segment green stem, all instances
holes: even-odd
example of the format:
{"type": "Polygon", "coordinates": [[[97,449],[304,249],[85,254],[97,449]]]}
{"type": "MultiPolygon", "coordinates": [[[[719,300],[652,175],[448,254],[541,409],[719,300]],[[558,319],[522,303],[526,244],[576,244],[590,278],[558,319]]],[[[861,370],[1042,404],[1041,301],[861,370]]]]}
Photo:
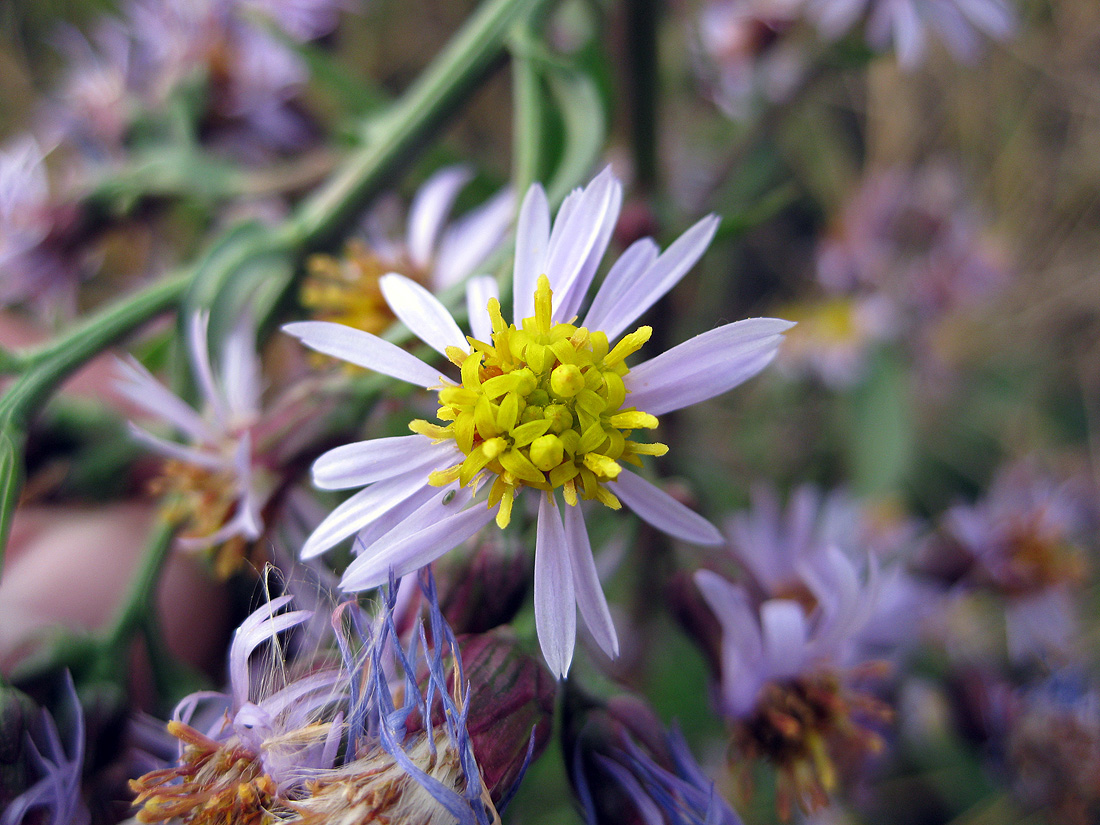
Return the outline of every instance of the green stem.
{"type": "Polygon", "coordinates": [[[351,156],[339,173],[302,205],[294,221],[299,239],[307,246],[324,245],[353,221],[359,209],[382,185],[389,174],[426,139],[476,82],[502,54],[505,38],[512,26],[545,4],[549,0],[490,0],[479,8],[406,93],[367,135],[366,145],[351,156]]]}
{"type": "MultiPolygon", "coordinates": [[[[507,33],[516,23],[547,4],[550,0],[489,0],[479,8],[406,94],[366,132],[366,146],[352,154],[332,179],[302,205],[293,219],[272,231],[270,238],[246,249],[248,253],[283,248],[299,252],[330,240],[345,227],[402,161],[412,154],[502,54],[507,33]]],[[[155,284],[99,313],[62,337],[17,359],[24,371],[0,398],[0,572],[14,508],[21,488],[25,434],[30,419],[65,378],[99,352],[153,316],[178,306],[196,274],[203,275],[203,267],[197,266],[155,284]]],[[[214,264],[227,274],[242,262],[232,254],[214,264]]]]}
{"type": "Polygon", "coordinates": [[[644,192],[651,192],[656,188],[658,175],[657,150],[657,87],[658,83],[657,28],[660,4],[655,0],[627,0],[625,4],[626,14],[627,65],[631,136],[638,189],[644,192]]]}
{"type": "Polygon", "coordinates": [[[149,539],[138,570],[130,584],[120,610],[104,636],[104,642],[107,647],[122,656],[126,656],[132,637],[147,624],[147,618],[155,608],[154,601],[155,587],[170,550],[179,525],[168,518],[159,517],[149,539]]]}
{"type": "Polygon", "coordinates": [[[0,398],[0,424],[11,422],[25,428],[30,416],[41,406],[58,384],[91,358],[152,317],[173,307],[183,294],[190,280],[190,272],[169,277],[109,307],[48,344],[22,356],[27,369],[0,398]]]}

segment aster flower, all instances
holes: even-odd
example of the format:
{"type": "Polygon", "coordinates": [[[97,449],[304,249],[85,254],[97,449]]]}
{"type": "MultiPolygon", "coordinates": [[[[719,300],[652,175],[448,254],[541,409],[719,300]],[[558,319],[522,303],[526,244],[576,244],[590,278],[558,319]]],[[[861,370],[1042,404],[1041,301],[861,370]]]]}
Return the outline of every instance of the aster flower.
{"type": "Polygon", "coordinates": [[[611,269],[579,325],[573,324],[613,231],[622,201],[622,187],[607,169],[586,188],[568,196],[552,226],[545,194],[538,184],[529,189],[519,216],[513,285],[513,324],[503,319],[493,279],[477,277],[468,283],[467,302],[473,335],[466,338],[446,308],[421,285],[393,273],[380,280],[383,294],[397,317],[426,343],[447,357],[462,374],[458,383],[402,349],[366,332],[324,322],[293,323],[283,328],[313,349],[438,392],[440,424],[414,420],[412,436],[373,440],[340,447],[322,456],[313,467],[314,484],[331,490],[369,485],[336,509],[307,540],[302,556],[318,555],[358,531],[358,558],[346,569],[341,586],[348,591],[371,588],[427,564],[495,520],[501,528],[510,522],[516,496],[526,489],[537,491],[538,517],[534,576],[536,625],[544,654],[554,673],[565,675],[572,657],[577,607],[600,647],[614,657],[617,640],[595,568],[579,501],[597,501],[615,510],[624,502],[655,526],[679,538],[703,544],[720,542],[716,528],[622,464],[667,452],[665,445],[632,440],[634,431],[656,428],[656,416],[719,395],[757,373],[772,360],[788,321],[753,319],[716,328],[630,369],[624,361],[648,340],[652,329],[643,326],[611,345],[639,316],[677,283],[706,250],[719,221],[714,215],[701,220],[662,254],[648,237],[633,244],[611,269]]]}
{"type": "Polygon", "coordinates": [[[120,150],[139,102],[135,81],[142,69],[129,28],[123,20],[108,16],[98,22],[89,38],[74,27],[63,27],[58,35],[59,46],[69,65],[46,113],[47,127],[73,143],[81,150],[93,156],[110,155],[120,150]]]}
{"type": "Polygon", "coordinates": [[[967,578],[973,583],[989,587],[1006,598],[1005,619],[1009,654],[1015,661],[1033,656],[1064,655],[1071,649],[1077,627],[1073,595],[1085,580],[1086,568],[1080,538],[1086,523],[1084,497],[1074,482],[1058,482],[1038,470],[1032,461],[1009,466],[997,475],[984,499],[972,505],[956,505],[945,514],[943,528],[949,541],[968,554],[974,564],[967,578]]]}
{"type": "Polygon", "coordinates": [[[254,349],[254,331],[250,319],[243,317],[226,338],[217,372],[211,360],[207,340],[208,316],[199,313],[188,320],[188,356],[203,402],[200,412],[171,393],[133,357],[119,363],[118,391],[140,408],[173,426],[187,438],[187,444],[170,441],[131,424],[131,432],[137,440],[168,459],[156,489],[172,496],[173,508],[168,517],[184,520],[184,532],[179,541],[181,548],[195,550],[218,548],[216,570],[225,576],[237,568],[247,545],[261,536],[264,526],[262,512],[277,487],[275,469],[286,446],[286,434],[301,424],[305,409],[295,396],[286,395],[265,412],[261,408],[262,385],[259,362],[254,349]]]}
{"type": "Polygon", "coordinates": [[[72,716],[70,740],[68,744],[63,743],[54,720],[46,710],[42,711],[38,728],[26,737],[27,752],[33,760],[34,771],[39,775],[34,784],[10,801],[0,816],[0,825],[20,825],[24,823],[48,823],[52,825],[87,825],[91,820],[81,796],[81,784],[84,757],[85,733],[83,713],[71,676],[66,673],[66,695],[72,716]]]}
{"type": "Polygon", "coordinates": [[[1000,41],[1008,40],[1016,30],[1016,18],[1012,6],[1005,0],[807,0],[807,13],[826,37],[836,38],[848,31],[862,18],[866,18],[866,39],[874,49],[886,50],[893,46],[900,64],[905,69],[915,69],[926,57],[928,35],[932,33],[961,61],[971,62],[981,53],[981,35],[1000,41]]]}
{"type": "Polygon", "coordinates": [[[350,241],[342,259],[318,253],[308,260],[309,273],[302,287],[301,301],[320,320],[337,322],[380,335],[395,318],[381,292],[380,277],[389,272],[398,272],[437,293],[472,276],[499,246],[514,214],[514,195],[508,187],[459,219],[447,223],[457,197],[472,177],[472,172],[464,166],[448,166],[434,173],[420,188],[410,206],[404,237],[399,240],[396,227],[388,226],[380,208],[366,222],[366,238],[350,241]]]}
{"type": "Polygon", "coordinates": [[[730,553],[749,575],[747,583],[757,599],[783,598],[798,601],[809,613],[818,603],[817,593],[828,586],[824,583],[848,577],[848,569],[869,557],[874,559],[876,582],[869,605],[870,618],[854,636],[862,648],[872,649],[881,656],[894,657],[916,640],[920,621],[941,603],[942,593],[930,584],[913,577],[905,568],[915,544],[917,525],[893,512],[861,503],[840,489],[826,494],[811,484],[794,489],[784,511],[774,490],[758,485],[752,491],[752,509],[734,515],[724,523],[730,553]]]}
{"type": "Polygon", "coordinates": [[[814,603],[812,608],[789,598],[770,598],[757,605],[746,589],[709,570],[698,570],[694,580],[721,627],[721,675],[718,696],[719,707],[731,724],[734,744],[745,768],[758,758],[772,763],[777,771],[777,802],[781,818],[788,818],[793,802],[809,813],[824,806],[840,780],[837,764],[840,754],[864,754],[881,749],[882,741],[872,726],[888,719],[891,711],[882,702],[858,689],[861,680],[881,673],[881,665],[861,659],[858,636],[872,616],[875,584],[873,573],[865,581],[839,550],[829,550],[829,564],[807,581],[814,603]]]}
{"type": "Polygon", "coordinates": [[[889,169],[868,174],[817,251],[817,280],[832,295],[882,295],[894,304],[897,321],[911,325],[916,321],[934,319],[953,310],[975,306],[1006,281],[1008,271],[1002,254],[987,237],[986,223],[959,183],[959,176],[942,162],[911,170],[889,169]]]}

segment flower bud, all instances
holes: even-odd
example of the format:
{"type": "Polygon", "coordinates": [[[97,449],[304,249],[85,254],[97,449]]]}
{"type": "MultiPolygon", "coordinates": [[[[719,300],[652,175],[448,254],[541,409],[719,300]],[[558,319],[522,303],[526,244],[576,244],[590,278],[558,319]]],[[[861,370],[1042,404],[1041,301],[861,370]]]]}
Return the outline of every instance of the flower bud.
{"type": "Polygon", "coordinates": [[[483,633],[511,621],[525,600],[531,575],[531,563],[529,555],[509,548],[498,534],[490,534],[479,543],[473,554],[465,558],[446,557],[435,565],[441,593],[440,604],[442,613],[456,634],[483,633]]]}
{"type": "Polygon", "coordinates": [[[533,761],[540,755],[550,736],[556,686],[555,681],[540,659],[523,653],[511,630],[499,628],[489,633],[459,638],[465,677],[471,687],[466,698],[469,709],[467,727],[484,781],[495,803],[507,795],[522,775],[530,741],[534,735],[533,761]]]}

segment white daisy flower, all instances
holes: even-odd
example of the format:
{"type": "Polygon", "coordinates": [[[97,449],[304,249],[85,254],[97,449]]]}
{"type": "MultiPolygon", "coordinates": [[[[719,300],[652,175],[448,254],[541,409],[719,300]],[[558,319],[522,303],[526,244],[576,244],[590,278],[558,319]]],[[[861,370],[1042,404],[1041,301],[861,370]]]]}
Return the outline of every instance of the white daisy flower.
{"type": "Polygon", "coordinates": [[[566,199],[552,225],[544,189],[536,184],[527,192],[518,219],[513,289],[513,324],[502,317],[494,280],[482,276],[469,281],[467,296],[472,335],[467,338],[444,306],[423,287],[395,273],[382,278],[382,290],[395,315],[426,343],[447,357],[461,372],[457,382],[399,347],[363,331],[320,321],[292,323],[283,328],[313,349],[438,392],[440,424],[412,421],[413,436],[369,440],[337,448],[320,457],[313,467],[314,484],[325,489],[364,487],[322,521],[303,547],[303,557],[316,556],[357,532],[359,556],[346,570],[341,585],[348,592],[372,588],[428,564],[494,520],[503,528],[509,523],[516,495],[527,488],[539,497],[534,582],[537,631],[547,664],[561,677],[568,671],[575,641],[577,608],[601,648],[614,657],[619,645],[598,578],[579,501],[596,500],[616,510],[624,502],[658,529],[695,544],[719,544],[723,539],[715,527],[622,464],[639,464],[642,455],[664,455],[666,445],[632,440],[633,431],[656,428],[657,416],[716,396],[756,374],[772,360],[789,321],[754,318],[716,328],[629,369],[624,361],[648,340],[652,329],[644,326],[623,337],[623,332],[697,262],[711,241],[720,219],[709,215],[687,231],[662,254],[650,238],[635,242],[612,267],[582,320],[576,319],[618,218],[623,189],[608,169],[566,199]]]}

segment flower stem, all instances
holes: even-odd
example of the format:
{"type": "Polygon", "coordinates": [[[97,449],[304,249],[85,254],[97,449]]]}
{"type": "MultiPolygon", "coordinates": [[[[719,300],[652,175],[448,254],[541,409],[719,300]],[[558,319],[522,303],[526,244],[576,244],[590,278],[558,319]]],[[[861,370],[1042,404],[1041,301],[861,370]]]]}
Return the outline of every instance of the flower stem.
{"type": "Polygon", "coordinates": [[[307,247],[323,245],[331,240],[354,219],[358,210],[382,185],[389,174],[413,153],[502,54],[506,36],[514,25],[545,4],[548,0],[489,0],[481,6],[399,101],[366,131],[364,146],[350,157],[346,164],[329,182],[303,204],[294,220],[299,240],[307,247]]]}

